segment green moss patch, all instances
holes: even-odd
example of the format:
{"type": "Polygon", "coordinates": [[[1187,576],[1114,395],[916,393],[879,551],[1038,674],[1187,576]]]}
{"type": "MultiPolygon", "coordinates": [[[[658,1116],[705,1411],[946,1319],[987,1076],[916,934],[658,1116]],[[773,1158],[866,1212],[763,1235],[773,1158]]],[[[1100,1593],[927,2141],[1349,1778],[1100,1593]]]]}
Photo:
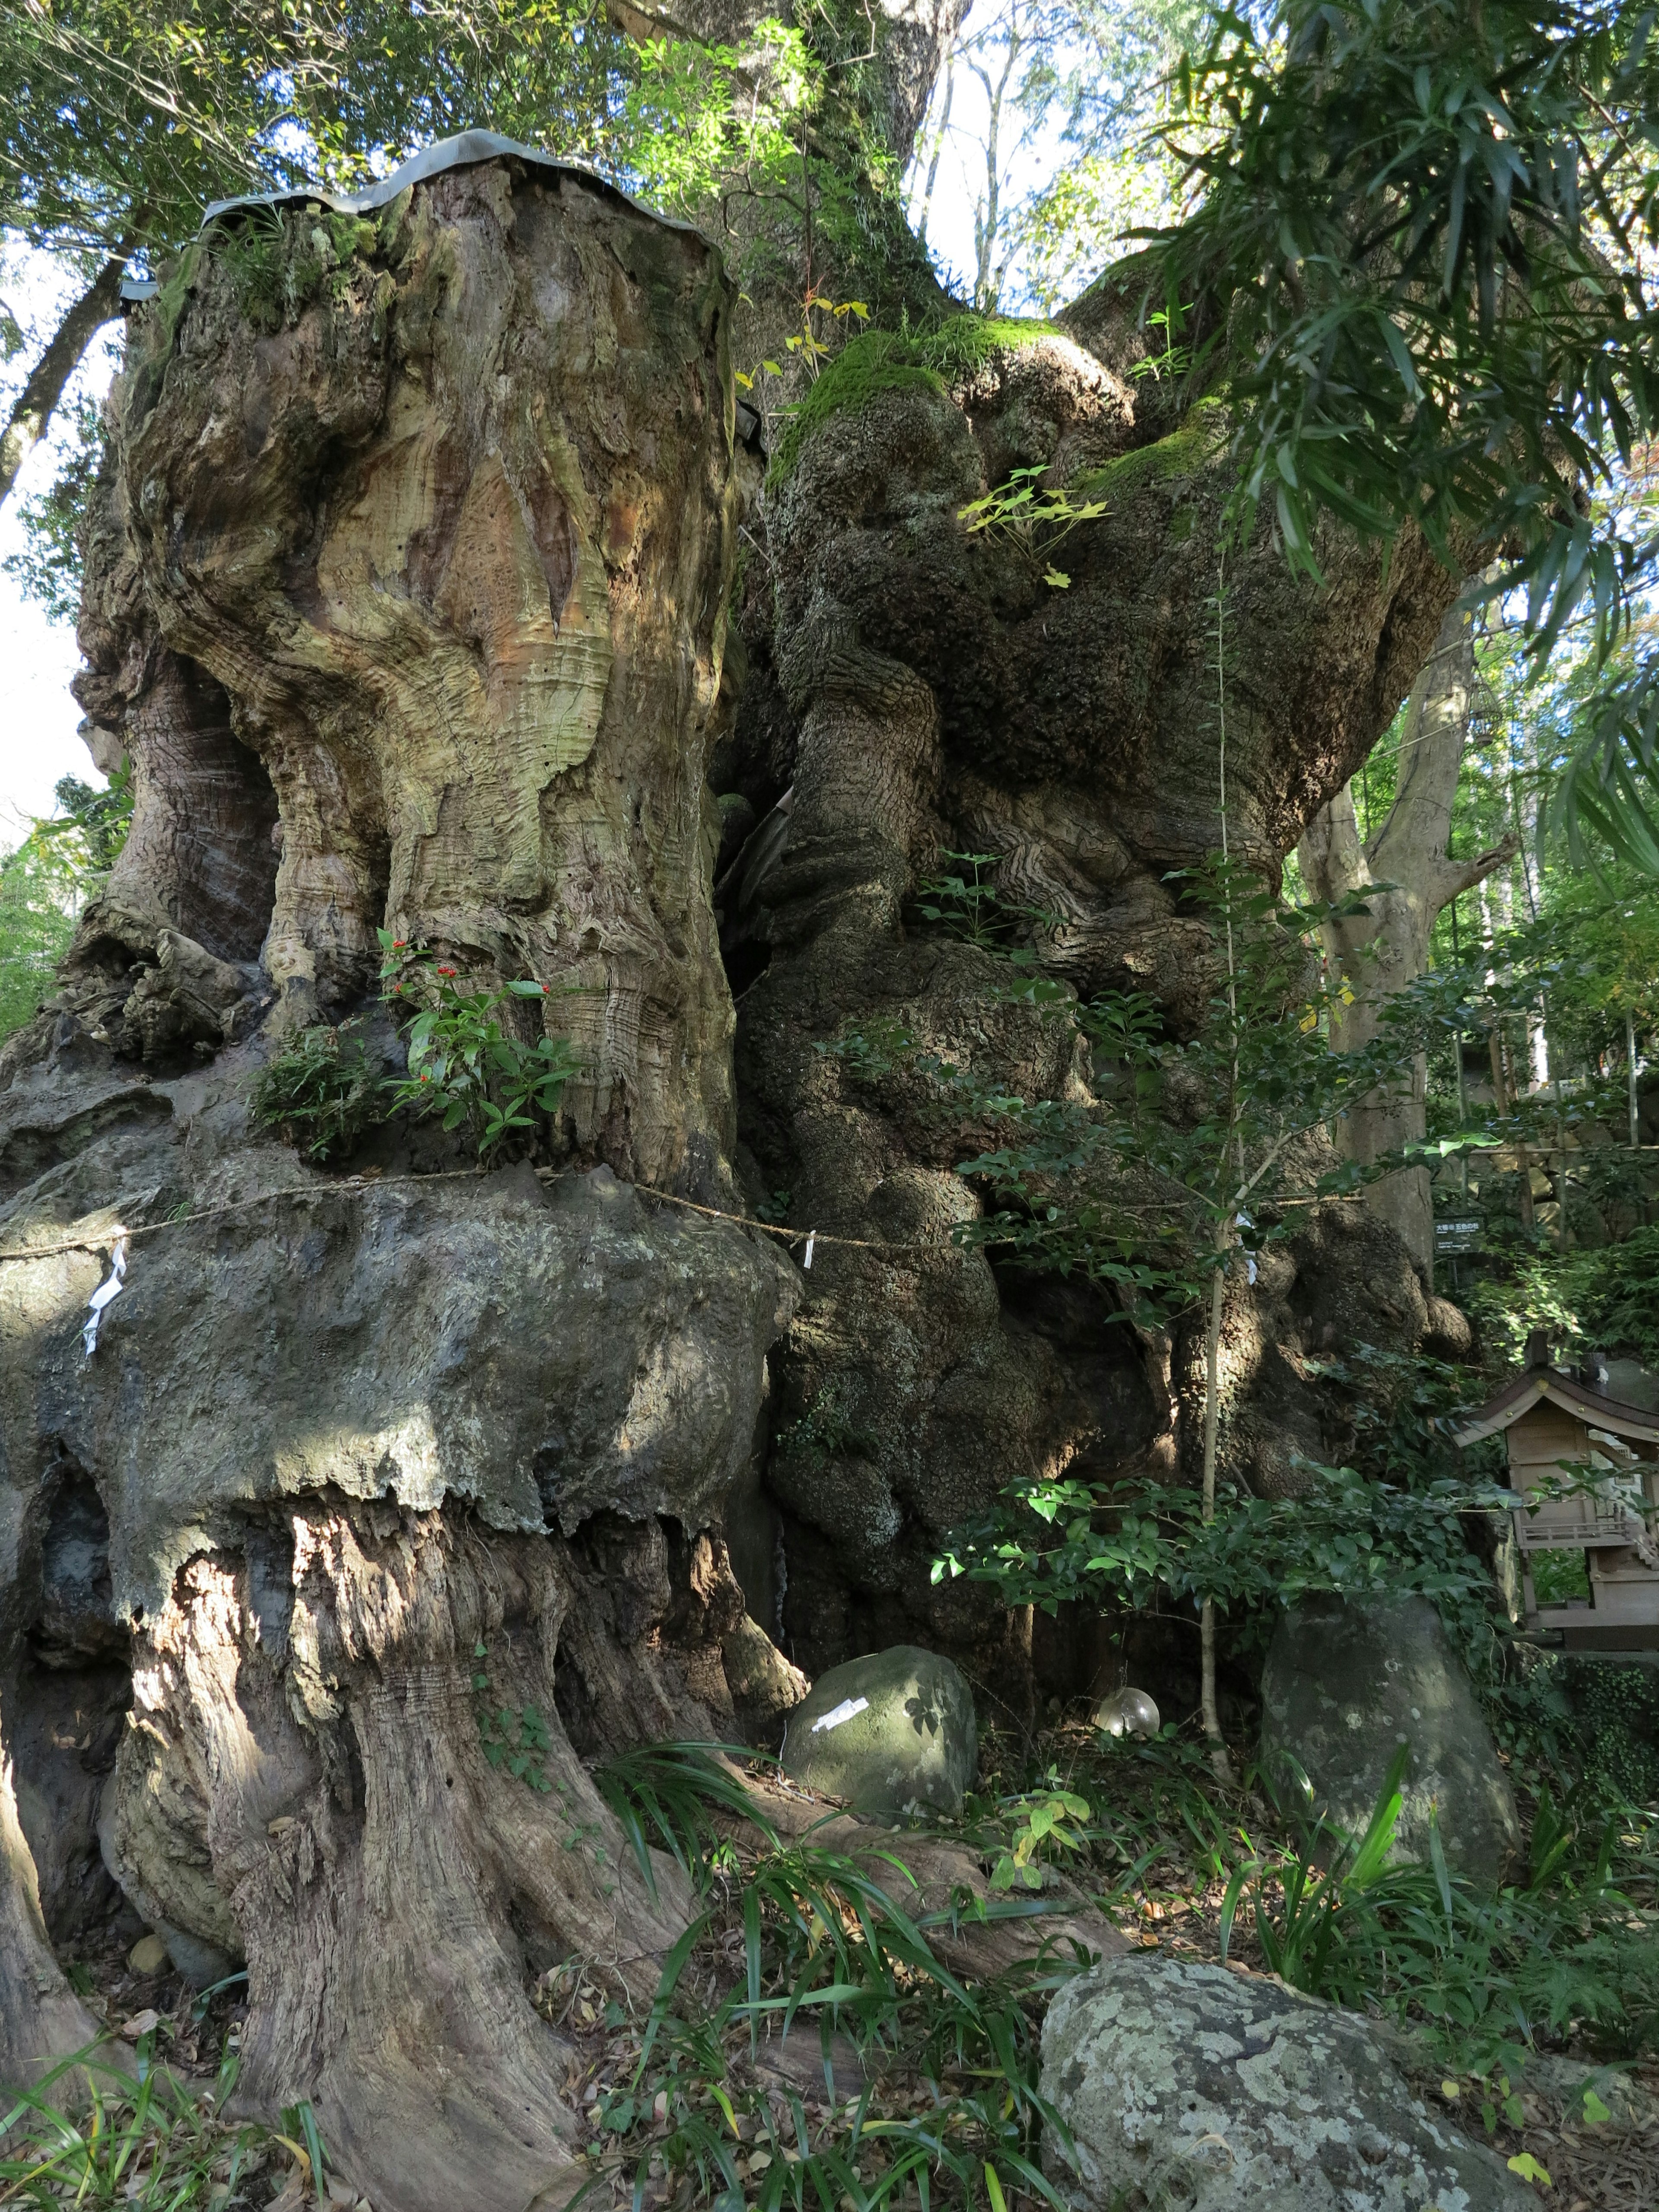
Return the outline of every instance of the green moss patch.
{"type": "Polygon", "coordinates": [[[1134,495],[1148,486],[1194,477],[1222,452],[1230,434],[1231,421],[1225,406],[1212,398],[1195,401],[1180,428],[1152,443],[1133,450],[1097,468],[1083,472],[1066,488],[1075,498],[1117,500],[1134,495]]]}
{"type": "Polygon", "coordinates": [[[1051,323],[964,313],[927,331],[869,331],[851,340],[819,377],[791,416],[768,473],[768,488],[775,489],[792,477],[805,440],[834,415],[858,409],[879,392],[908,388],[922,389],[943,395],[975,374],[994,352],[1031,344],[1045,337],[1064,335],[1051,323]]]}

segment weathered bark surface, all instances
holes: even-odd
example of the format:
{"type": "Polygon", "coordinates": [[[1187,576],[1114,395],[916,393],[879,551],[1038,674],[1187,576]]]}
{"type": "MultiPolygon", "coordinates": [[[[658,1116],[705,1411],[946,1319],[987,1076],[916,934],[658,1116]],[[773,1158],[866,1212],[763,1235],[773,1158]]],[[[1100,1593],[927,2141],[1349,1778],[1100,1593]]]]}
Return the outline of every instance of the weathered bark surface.
{"type": "MultiPolygon", "coordinates": [[[[1360,1050],[1377,1036],[1388,1000],[1426,971],[1433,924],[1446,904],[1513,857],[1518,840],[1510,834],[1494,848],[1455,861],[1449,857],[1452,810],[1468,727],[1475,678],[1474,629],[1468,616],[1455,607],[1448,611],[1430,655],[1411,691],[1403,727],[1395,799],[1384,821],[1367,839],[1360,836],[1351,785],[1336,793],[1307,824],[1297,849],[1304,880],[1315,897],[1335,905],[1354,893],[1364,895],[1367,913],[1328,921],[1323,931],[1328,961],[1352,992],[1352,1003],[1332,1022],[1333,1048],[1360,1050]]],[[[1402,1066],[1398,1087],[1350,1112],[1338,1127],[1338,1145],[1344,1156],[1369,1166],[1426,1134],[1426,1061],[1419,1054],[1402,1066]]],[[[1366,1205],[1399,1234],[1429,1283],[1433,1262],[1432,1198],[1425,1167],[1401,1169],[1368,1186],[1366,1205]]]]}
{"type": "Polygon", "coordinates": [[[99,2027],[74,1992],[52,1954],[42,1914],[38,1875],[18,1814],[10,1760],[0,1771],[0,1955],[6,1966],[0,1981],[0,2075],[9,2086],[23,2083],[52,2057],[85,2046],[94,2039],[99,2027]]]}
{"type": "Polygon", "coordinates": [[[733,473],[724,278],[709,249],[589,182],[497,163],[439,175],[342,252],[289,215],[283,251],[334,261],[313,300],[262,304],[234,238],[216,238],[133,332],[88,568],[85,703],[134,758],[137,818],[119,869],[82,927],[58,1006],[7,1050],[0,1138],[8,1250],[221,1206],[220,1218],[143,1239],[89,1363],[78,1333],[103,1255],[78,1249],[0,1269],[6,1571],[0,1599],[6,1975],[0,2075],[91,2032],[45,1948],[38,1867],[60,1940],[105,1873],[202,1974],[245,1957],[251,1978],[243,2090],[263,2110],[308,2094],[340,2162],[397,2212],[511,2207],[570,2177],[562,2045],[530,2002],[534,1973],[577,1951],[647,1994],[688,1909],[672,1867],[651,1898],[583,1761],[633,1740],[762,1731],[804,1686],[749,1613],[730,1555],[769,1615],[774,1522],[757,1489],[769,1346],[791,1308],[793,1272],[772,1248],[695,1214],[651,1209],[611,1172],[719,1196],[729,1188],[731,1011],[710,907],[705,769],[729,574],[733,473]],[[564,1172],[399,1182],[411,1168],[465,1169],[465,1155],[426,1133],[381,1140],[375,1182],[343,1192],[248,1120],[250,1082],[294,1026],[371,1000],[382,922],[482,978],[537,979],[586,1066],[554,1140],[564,1172]],[[475,1674],[495,1705],[545,1717],[544,1791],[488,1764],[475,1674]],[[87,1737],[59,1741],[58,1715],[110,1655],[87,1737]],[[74,1604],[63,1598],[64,1545],[85,1569],[74,1604]]]}
{"type": "MultiPolygon", "coordinates": [[[[113,1620],[98,1547],[102,1507],[94,1490],[48,1450],[36,1458],[32,1449],[28,1473],[17,1480],[7,1457],[0,1462],[0,2081],[22,2082],[46,2061],[88,2045],[98,2029],[54,1959],[49,1938],[76,1936],[106,1911],[112,1889],[100,1862],[94,1828],[100,1790],[113,1758],[127,1688],[126,1636],[113,1620]]],[[[21,1271],[0,1270],[0,1343],[9,1345],[20,1305],[21,1271]]],[[[9,1358],[0,1362],[0,1389],[13,1382],[9,1358]]],[[[9,1419],[3,1431],[8,1455],[20,1439],[9,1419]]]]}
{"type": "Polygon", "coordinates": [[[702,875],[703,781],[695,730],[718,689],[733,516],[724,284],[708,248],[590,183],[493,164],[446,173],[392,204],[358,252],[341,259],[324,240],[325,302],[274,331],[246,313],[250,285],[234,236],[209,238],[176,322],[159,302],[135,329],[120,414],[117,506],[82,625],[88,714],[143,744],[135,832],[77,957],[94,963],[106,939],[129,955],[159,916],[228,957],[258,952],[294,1024],[355,999],[377,965],[376,926],[435,944],[473,966],[550,983],[549,1023],[573,1035],[587,1070],[571,1102],[577,1143],[644,1180],[718,1186],[730,1135],[729,1014],[702,875]],[[211,809],[224,793],[245,830],[262,775],[282,854],[267,910],[258,836],[223,837],[211,809]],[[226,881],[203,882],[202,846],[237,848],[226,881]]]}
{"type": "MultiPolygon", "coordinates": [[[[651,1903],[580,1759],[639,1738],[750,1733],[799,1692],[753,1621],[728,1565],[724,1523],[757,1514],[750,1458],[765,1394],[765,1349],[793,1296],[787,1268],[716,1224],[650,1214],[606,1170],[543,1188],[527,1170],[334,1197],[297,1210],[285,1201],[143,1243],[89,1365],[77,1329],[101,1261],[87,1253],[5,1269],[8,1493],[26,1523],[86,1468],[108,1515],[82,1537],[106,1562],[105,1622],[131,1654],[133,1711],[100,1798],[56,1793],[36,1711],[55,1721],[82,1692],[53,1669],[69,1657],[53,1640],[52,1579],[39,1557],[8,1588],[7,1619],[37,1626],[9,1674],[7,1731],[40,1807],[34,1857],[47,1866],[97,1847],[143,1916],[225,1966],[246,1956],[253,2001],[244,2081],[264,2108],[311,2094],[344,2162],[396,2206],[522,2203],[561,2166],[560,2052],[531,2006],[526,1977],[578,1950],[649,1990],[684,1901],[667,1875],[651,1903]],[[472,1674],[482,1663],[495,1701],[548,1718],[547,1796],[484,1764],[472,1674]]],[[[211,1071],[106,1101],[102,1131],[13,1202],[5,1242],[51,1242],[111,1193],[125,1217],[302,1180],[281,1147],[249,1142],[240,1097],[257,1045],[224,1054],[211,1071]]],[[[88,2022],[73,2004],[13,2024],[0,2069],[83,2039],[88,2022]]],[[[47,1105],[59,1060],[8,1093],[12,1124],[45,1147],[66,1128],[47,1105]]],[[[14,1910],[27,1911],[33,1869],[9,1856],[14,1910]]],[[[88,1712],[100,1728],[125,1698],[124,1676],[88,1712]]],[[[57,1932],[74,1932],[64,1879],[57,1932]]]]}
{"type": "MultiPolygon", "coordinates": [[[[992,1696],[1029,1697],[1031,1658],[995,1641],[993,1611],[930,1573],[944,1531],[1017,1477],[1170,1464],[1189,1451],[1190,1362],[1138,1344],[1086,1287],[998,1274],[949,1239],[981,1201],[951,1167],[975,1146],[924,1111],[926,1085],[904,1072],[873,1084],[824,1045],[896,1021],[927,1050],[1025,1097],[1087,1098],[1091,1072],[1072,1063],[1060,1027],[997,994],[1009,971],[992,955],[919,927],[912,895],[942,848],[994,853],[1003,895],[1060,917],[1034,939],[1042,969],[1086,994],[1111,987],[1150,990],[1177,1025],[1195,1018],[1214,975],[1207,930],[1166,878],[1220,844],[1216,605],[1220,514],[1232,479],[1216,417],[1200,410],[1172,433],[1161,387],[1131,379],[1133,308],[1103,289],[1072,319],[1079,334],[999,350],[948,394],[915,381],[834,415],[811,438],[769,514],[775,669],[768,697],[747,702],[732,774],[760,807],[784,779],[793,785],[784,854],[735,919],[750,981],[739,1000],[739,1124],[760,1188],[789,1192],[789,1222],[900,1249],[821,1249],[790,1333],[769,1485],[787,1516],[789,1648],[811,1672],[849,1649],[918,1637],[945,1641],[992,1696]],[[1068,538],[1056,557],[1070,588],[1044,586],[1044,562],[1012,538],[967,533],[959,510],[1019,467],[1048,465],[1060,483],[1094,469],[1109,513],[1068,538]]],[[[1223,613],[1231,851],[1271,874],[1305,822],[1374,744],[1421,663],[1455,586],[1420,545],[1402,547],[1385,574],[1374,555],[1334,540],[1322,550],[1328,589],[1297,584],[1265,534],[1227,568],[1223,613]]],[[[1320,1407],[1294,1365],[1332,1317],[1291,1281],[1276,1285],[1275,1323],[1229,1321],[1227,1456],[1244,1476],[1283,1489],[1293,1447],[1319,1457],[1320,1407]]],[[[1416,1341],[1425,1314],[1401,1255],[1366,1254],[1316,1223],[1297,1246],[1316,1283],[1340,1249],[1356,1263],[1336,1317],[1372,1341],[1416,1341]]]]}

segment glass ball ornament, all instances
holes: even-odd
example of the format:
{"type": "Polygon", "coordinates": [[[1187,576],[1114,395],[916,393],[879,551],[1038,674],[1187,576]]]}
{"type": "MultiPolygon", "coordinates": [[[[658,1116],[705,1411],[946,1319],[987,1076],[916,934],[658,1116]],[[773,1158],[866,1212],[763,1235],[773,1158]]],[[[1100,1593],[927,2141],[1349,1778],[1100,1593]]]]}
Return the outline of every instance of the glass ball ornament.
{"type": "Polygon", "coordinates": [[[1095,1727],[1113,1736],[1155,1737],[1159,1732],[1161,1722],[1158,1708],[1150,1695],[1137,1687],[1125,1686],[1108,1695],[1097,1705],[1093,1717],[1095,1727]]]}

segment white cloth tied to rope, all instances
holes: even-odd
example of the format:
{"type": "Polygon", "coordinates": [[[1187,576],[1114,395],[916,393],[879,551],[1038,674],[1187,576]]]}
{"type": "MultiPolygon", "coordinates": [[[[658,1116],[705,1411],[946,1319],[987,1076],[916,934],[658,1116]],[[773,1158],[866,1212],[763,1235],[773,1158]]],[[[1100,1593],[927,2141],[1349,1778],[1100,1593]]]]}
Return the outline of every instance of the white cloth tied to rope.
{"type": "Polygon", "coordinates": [[[803,1266],[805,1270],[810,1270],[812,1261],[816,1241],[816,1231],[809,1234],[806,1243],[803,1266]]]}
{"type": "Polygon", "coordinates": [[[124,1289],[127,1262],[128,1231],[118,1224],[114,1228],[110,1275],[96,1289],[88,1301],[89,1318],[83,1328],[83,1344],[86,1358],[89,1360],[95,1351],[100,1325],[104,1310],[124,1289]]]}

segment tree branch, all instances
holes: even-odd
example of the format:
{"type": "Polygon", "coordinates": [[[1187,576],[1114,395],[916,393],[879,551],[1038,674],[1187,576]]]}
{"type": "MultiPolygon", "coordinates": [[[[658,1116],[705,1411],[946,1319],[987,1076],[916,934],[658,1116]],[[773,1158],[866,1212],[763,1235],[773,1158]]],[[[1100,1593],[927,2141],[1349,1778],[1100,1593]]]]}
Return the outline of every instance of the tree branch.
{"type": "Polygon", "coordinates": [[[1370,875],[1359,832],[1351,784],[1343,786],[1308,822],[1298,846],[1298,860],[1308,890],[1326,904],[1334,903],[1346,893],[1370,882],[1370,875]]]}
{"type": "Polygon", "coordinates": [[[1437,870],[1433,889],[1432,911],[1436,915],[1455,896],[1474,886],[1515,858],[1521,849],[1522,839],[1519,830],[1508,830],[1498,844],[1482,853],[1458,860],[1443,859],[1437,870]]]}
{"type": "Polygon", "coordinates": [[[0,439],[0,507],[6,502],[27,457],[46,434],[64,389],[96,331],[118,311],[119,285],[128,254],[124,246],[106,264],[90,286],[70,306],[25,384],[0,439]]]}

